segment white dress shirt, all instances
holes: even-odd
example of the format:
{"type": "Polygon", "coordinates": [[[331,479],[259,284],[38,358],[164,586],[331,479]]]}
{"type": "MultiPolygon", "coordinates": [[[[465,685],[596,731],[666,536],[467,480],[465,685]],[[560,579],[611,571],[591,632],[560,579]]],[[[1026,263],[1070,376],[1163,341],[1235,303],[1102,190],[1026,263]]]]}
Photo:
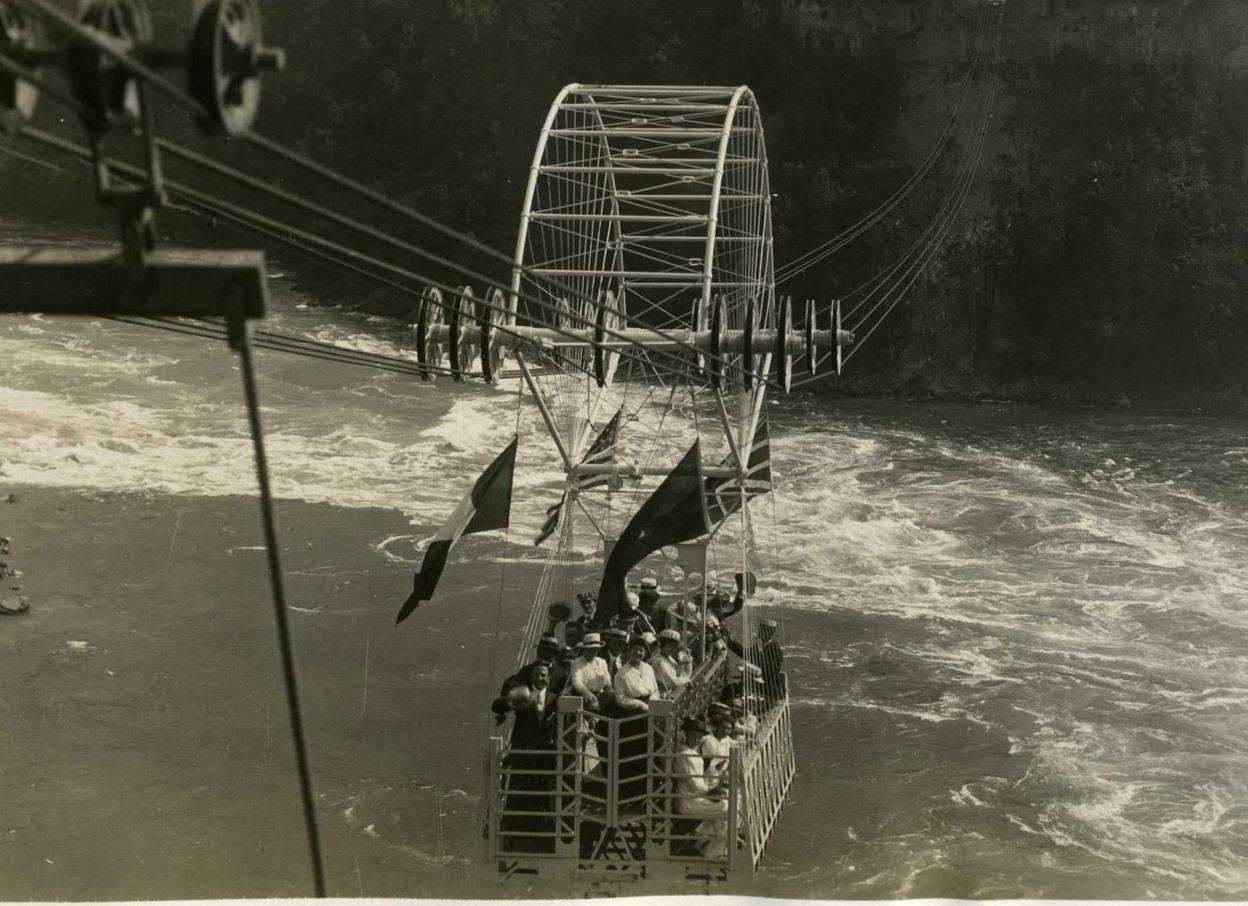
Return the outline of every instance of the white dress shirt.
{"type": "Polygon", "coordinates": [[[667,692],[680,687],[690,682],[691,662],[674,659],[660,652],[653,657],[650,664],[655,674],[658,685],[662,691],[667,692]]]}
{"type": "Polygon", "coordinates": [[[581,656],[573,661],[570,668],[570,685],[575,693],[586,698],[594,698],[611,684],[611,679],[606,661],[596,656],[589,658],[581,656]]]}
{"type": "Polygon", "coordinates": [[[642,662],[635,666],[627,663],[621,664],[615,675],[614,686],[617,702],[625,708],[632,708],[638,704],[644,703],[645,698],[658,697],[659,691],[654,672],[649,664],[642,662]]]}

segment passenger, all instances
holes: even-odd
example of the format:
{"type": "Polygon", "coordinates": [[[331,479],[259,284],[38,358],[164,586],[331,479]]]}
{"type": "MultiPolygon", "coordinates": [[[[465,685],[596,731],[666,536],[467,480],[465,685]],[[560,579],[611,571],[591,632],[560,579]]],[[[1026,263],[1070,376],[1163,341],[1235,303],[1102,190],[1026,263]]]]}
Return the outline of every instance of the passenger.
{"type": "MultiPolygon", "coordinates": [[[[501,824],[502,830],[526,834],[545,834],[553,831],[553,822],[548,814],[552,807],[550,793],[556,761],[554,753],[556,728],[557,696],[550,690],[550,667],[538,662],[531,669],[531,685],[515,685],[506,696],[506,710],[514,712],[509,751],[503,762],[508,772],[506,797],[501,824]]],[[[505,848],[512,851],[553,852],[554,839],[538,836],[510,836],[503,841],[505,848]]]]}
{"type": "Polygon", "coordinates": [[[723,858],[727,853],[727,822],[728,804],[725,790],[718,779],[706,775],[698,746],[707,732],[706,725],[696,718],[688,718],[682,724],[683,743],[677,750],[672,771],[676,796],[676,811],[681,814],[705,819],[697,827],[697,834],[705,839],[696,844],[701,855],[711,858],[723,858]]]}
{"type": "Polygon", "coordinates": [[[758,667],[761,672],[762,690],[767,709],[782,700],[786,693],[785,682],[783,671],[783,652],[776,635],[778,625],[774,620],[766,619],[759,623],[756,640],[749,650],[748,657],[742,645],[734,640],[728,640],[727,645],[737,656],[758,667]]]}
{"type": "Polygon", "coordinates": [[[619,732],[620,737],[617,775],[620,781],[618,803],[622,809],[631,810],[644,807],[647,782],[647,715],[650,699],[658,697],[659,691],[652,668],[645,662],[646,646],[640,636],[629,639],[624,662],[617,671],[614,678],[615,708],[620,717],[619,732]]]}
{"type": "Polygon", "coordinates": [[[729,601],[726,594],[722,589],[716,588],[715,592],[708,601],[708,605],[712,608],[711,612],[716,614],[721,622],[734,615],[742,609],[747,595],[752,597],[755,593],[757,588],[757,579],[753,572],[737,573],[733,574],[736,587],[736,595],[729,601]]]}
{"type": "Polygon", "coordinates": [[[660,696],[653,669],[645,662],[646,648],[644,640],[640,636],[629,639],[624,662],[616,672],[613,683],[617,707],[627,712],[647,712],[649,699],[660,696]]]}
{"type": "Polygon", "coordinates": [[[728,775],[732,722],[730,709],[717,703],[713,703],[708,710],[709,722],[711,729],[699,742],[699,750],[704,762],[704,769],[708,778],[722,778],[728,775]]]}
{"type": "MultiPolygon", "coordinates": [[[[581,655],[572,663],[569,673],[569,690],[583,698],[586,710],[597,712],[610,707],[612,700],[610,675],[605,661],[598,655],[603,645],[598,633],[587,633],[580,641],[581,655]]],[[[579,749],[582,754],[579,769],[586,774],[595,773],[600,764],[599,750],[594,733],[596,721],[587,715],[580,730],[580,741],[579,749]]]]}
{"type": "Polygon", "coordinates": [[[624,605],[619,613],[612,617],[610,625],[625,629],[631,633],[642,634],[648,632],[654,634],[655,628],[649,617],[639,609],[640,599],[639,595],[630,591],[624,597],[624,605]]]}
{"type": "Polygon", "coordinates": [[[545,665],[549,671],[549,686],[555,695],[561,694],[566,681],[566,670],[558,664],[563,647],[555,636],[548,634],[543,634],[538,641],[535,660],[525,665],[504,680],[498,697],[491,703],[491,709],[496,716],[496,723],[502,723],[509,708],[506,702],[507,697],[511,690],[518,686],[532,686],[532,670],[539,665],[545,665]]]}
{"type": "Polygon", "coordinates": [[[638,593],[639,597],[639,610],[657,627],[656,621],[661,597],[657,579],[652,576],[647,576],[641,579],[638,593]]]}
{"type": "Polygon", "coordinates": [[[580,641],[580,656],[572,662],[569,674],[569,683],[571,691],[584,699],[588,708],[597,710],[602,706],[601,696],[611,688],[611,676],[605,660],[599,657],[602,647],[601,636],[597,633],[588,633],[580,641]]]}
{"type": "Polygon", "coordinates": [[[607,664],[609,673],[613,680],[622,662],[629,635],[619,628],[612,627],[604,630],[601,634],[606,647],[606,651],[603,657],[607,664]]]}
{"type": "Polygon", "coordinates": [[[589,591],[576,594],[577,601],[583,613],[577,619],[569,622],[565,628],[565,641],[570,646],[577,646],[584,635],[591,631],[596,607],[596,598],[594,593],[589,591]]]}
{"type": "Polygon", "coordinates": [[[690,682],[692,671],[692,658],[682,644],[680,633],[672,629],[666,629],[658,634],[659,653],[655,654],[650,662],[660,689],[665,694],[678,690],[690,682]]]}
{"type": "Polygon", "coordinates": [[[745,698],[737,697],[732,700],[732,705],[734,721],[732,734],[734,739],[751,739],[757,734],[760,724],[758,714],[751,712],[747,713],[745,698]]]}

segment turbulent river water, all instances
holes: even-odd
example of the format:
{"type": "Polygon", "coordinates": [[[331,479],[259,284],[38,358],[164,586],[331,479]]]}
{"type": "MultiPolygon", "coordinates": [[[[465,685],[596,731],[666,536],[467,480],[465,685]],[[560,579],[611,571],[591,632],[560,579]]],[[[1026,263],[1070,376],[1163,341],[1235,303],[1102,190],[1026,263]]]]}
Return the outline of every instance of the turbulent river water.
{"type": "MultiPolygon", "coordinates": [[[[1040,409],[1004,404],[841,402],[799,397],[770,406],[777,493],[764,573],[785,628],[800,773],[756,891],[832,897],[1033,896],[1224,899],[1248,897],[1248,441],[1245,421],[1200,416],[1040,409]]],[[[0,478],[5,484],[200,496],[254,493],[254,479],[234,362],[223,346],[113,322],[19,317],[0,322],[0,478]]],[[[259,362],[276,491],[283,496],[343,507],[397,508],[422,528],[401,539],[379,525],[370,542],[380,556],[413,558],[411,542],[426,536],[515,427],[515,388],[424,387],[408,377],[263,353],[259,362]]],[[[273,328],[385,352],[402,340],[394,323],[304,306],[298,293],[278,287],[273,328]]],[[[499,547],[499,561],[534,557],[524,540],[539,523],[557,477],[554,457],[537,438],[541,423],[528,407],[516,491],[519,541],[499,547]]],[[[443,853],[420,864],[432,876],[487,872],[471,851],[443,853]]],[[[438,821],[463,824],[450,838],[475,844],[475,806],[443,801],[438,821]]],[[[462,748],[475,758],[481,741],[474,721],[463,730],[462,748]]]]}

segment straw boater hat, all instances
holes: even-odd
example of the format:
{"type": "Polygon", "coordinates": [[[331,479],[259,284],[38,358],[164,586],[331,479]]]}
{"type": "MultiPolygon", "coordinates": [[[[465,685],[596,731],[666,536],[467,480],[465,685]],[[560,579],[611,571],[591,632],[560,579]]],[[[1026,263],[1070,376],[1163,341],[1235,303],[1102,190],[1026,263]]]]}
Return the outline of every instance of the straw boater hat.
{"type": "Polygon", "coordinates": [[[658,639],[660,642],[665,641],[673,641],[679,644],[682,640],[681,635],[677,630],[668,628],[670,629],[665,629],[658,633],[658,639]]]}
{"type": "Polygon", "coordinates": [[[604,630],[601,634],[604,640],[609,640],[628,641],[628,633],[622,629],[615,627],[611,627],[604,630]]]}
{"type": "Polygon", "coordinates": [[[601,636],[597,633],[587,633],[580,641],[579,646],[581,649],[590,648],[601,648],[603,644],[601,636]]]}
{"type": "Polygon", "coordinates": [[[646,576],[641,579],[640,583],[640,587],[644,589],[658,589],[658,582],[656,578],[652,576],[646,576]]]}
{"type": "Polygon", "coordinates": [[[539,639],[536,647],[540,650],[544,649],[556,651],[561,650],[563,646],[555,636],[551,634],[543,634],[539,639]]]}

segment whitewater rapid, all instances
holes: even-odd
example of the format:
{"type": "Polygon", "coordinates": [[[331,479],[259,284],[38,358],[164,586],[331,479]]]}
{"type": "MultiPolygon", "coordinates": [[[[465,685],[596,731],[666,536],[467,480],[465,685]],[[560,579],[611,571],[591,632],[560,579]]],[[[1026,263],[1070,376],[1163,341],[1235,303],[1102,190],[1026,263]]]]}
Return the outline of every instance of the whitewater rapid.
{"type": "MultiPolygon", "coordinates": [[[[1065,890],[1056,878],[1090,872],[1139,896],[1248,897],[1248,513],[1242,495],[1248,460],[1238,421],[1195,417],[1047,412],[1003,405],[963,406],[798,400],[770,405],[777,498],[755,504],[768,600],[782,612],[852,616],[868,628],[862,639],[816,634],[787,638],[797,713],[809,723],[874,717],[908,745],[945,745],[942,726],[1004,733],[1010,770],[935,773],[887,808],[914,811],[922,830],[871,836],[851,815],[829,832],[854,843],[852,853],[816,870],[819,850],[787,856],[791,878],[831,871],[830,884],[852,897],[921,894],[923,873],[960,863],[984,880],[969,895],[1044,895],[1065,890]]],[[[256,482],[236,363],[225,345],[109,321],[17,317],[0,323],[0,479],[6,483],[166,495],[252,495],[256,482]]],[[[414,526],[411,535],[379,535],[371,544],[389,560],[408,564],[475,475],[519,429],[522,439],[511,544],[496,559],[534,558],[529,542],[562,484],[557,458],[533,406],[516,407],[519,386],[424,385],[410,377],[260,353],[260,390],[276,494],[335,506],[398,509],[414,526]]],[[[313,307],[290,287],[280,287],[271,328],[391,355],[410,355],[401,324],[313,307]]],[[[667,429],[676,447],[693,437],[692,423],[676,413],[667,429]]]]}

